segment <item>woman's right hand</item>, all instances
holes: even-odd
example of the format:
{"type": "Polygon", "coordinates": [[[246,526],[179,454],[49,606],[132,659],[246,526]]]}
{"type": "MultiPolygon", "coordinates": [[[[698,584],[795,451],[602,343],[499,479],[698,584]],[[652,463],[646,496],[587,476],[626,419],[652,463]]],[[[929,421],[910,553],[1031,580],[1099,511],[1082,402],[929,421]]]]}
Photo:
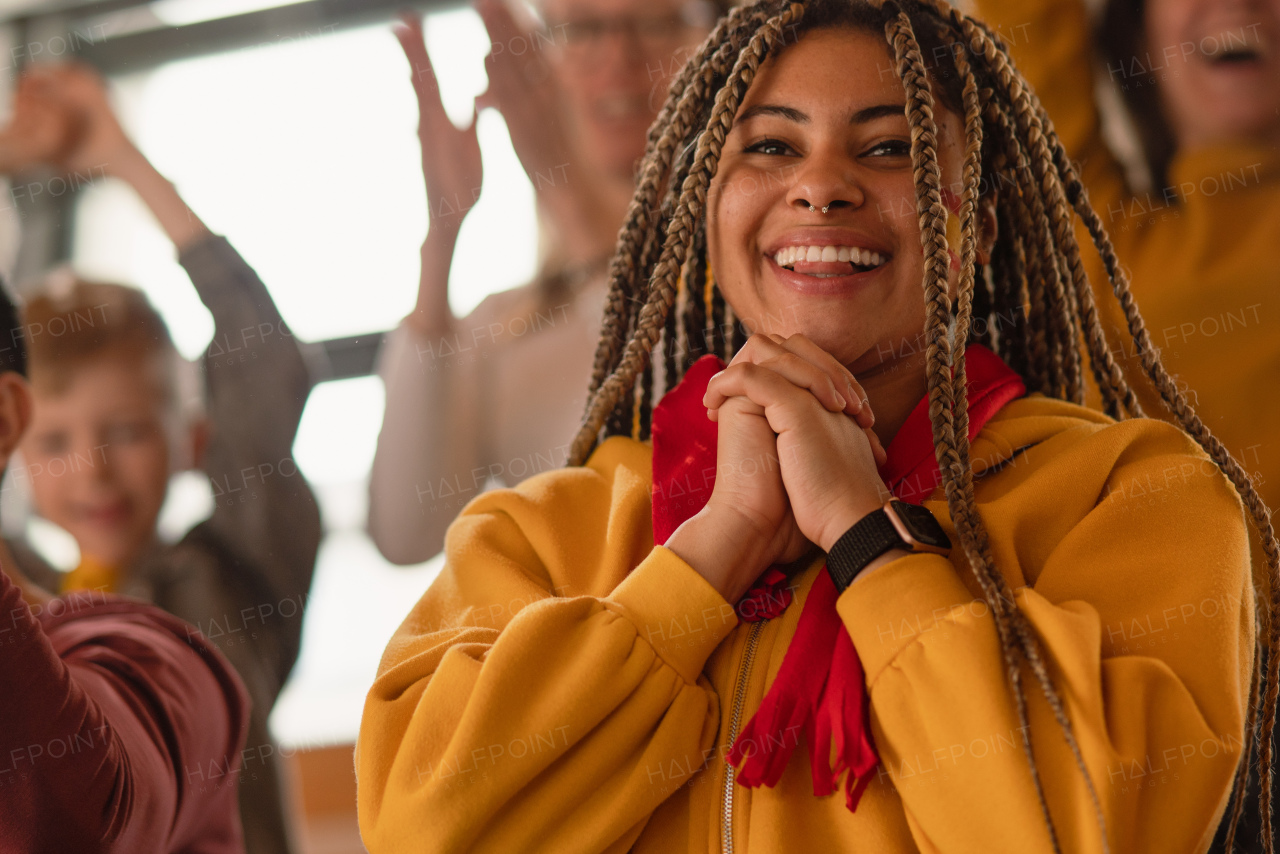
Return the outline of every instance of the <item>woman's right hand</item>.
{"type": "Polygon", "coordinates": [[[456,238],[464,217],[479,198],[483,177],[482,164],[474,114],[469,127],[459,130],[449,118],[442,103],[437,79],[426,48],[421,22],[416,14],[405,12],[393,29],[409,63],[419,112],[418,136],[421,144],[423,173],[426,186],[431,234],[456,238]]]}
{"type": "MultiPolygon", "coordinates": [[[[717,473],[712,495],[703,509],[674,532],[665,544],[712,584],[728,602],[736,603],[768,566],[789,563],[802,557],[812,545],[797,525],[782,478],[777,439],[762,407],[744,397],[731,397],[713,411],[717,423],[717,473]]],[[[763,363],[799,387],[807,388],[828,412],[842,412],[861,426],[869,426],[874,417],[860,389],[851,389],[849,375],[832,359],[821,360],[796,353],[777,337],[753,336],[730,364],[744,362],[763,363]]]]}
{"type": "Polygon", "coordinates": [[[761,407],[741,396],[727,401],[718,409],[716,481],[710,498],[704,508],[680,526],[670,537],[665,545],[698,572],[730,603],[737,603],[765,569],[774,564],[788,563],[802,557],[809,544],[796,524],[781,477],[776,438],[761,407]]]}

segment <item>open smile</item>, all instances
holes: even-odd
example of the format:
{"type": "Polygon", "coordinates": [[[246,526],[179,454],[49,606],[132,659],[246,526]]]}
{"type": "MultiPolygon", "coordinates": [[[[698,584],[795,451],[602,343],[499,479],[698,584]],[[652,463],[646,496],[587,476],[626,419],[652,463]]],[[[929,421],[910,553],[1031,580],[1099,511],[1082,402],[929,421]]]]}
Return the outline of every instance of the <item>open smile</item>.
{"type": "Polygon", "coordinates": [[[887,263],[888,258],[877,251],[849,245],[797,245],[782,248],[775,253],[772,259],[777,266],[789,269],[794,272],[818,278],[829,278],[871,271],[887,263]]]}
{"type": "Polygon", "coordinates": [[[785,287],[797,293],[814,296],[843,296],[860,289],[884,270],[890,259],[883,254],[867,250],[859,250],[853,247],[822,247],[817,260],[808,260],[812,254],[806,246],[803,261],[796,252],[786,256],[781,252],[765,256],[766,263],[785,287]],[[824,255],[829,258],[832,254],[828,249],[834,249],[835,259],[822,261],[824,255]],[[849,250],[841,261],[841,249],[849,250]],[[780,255],[786,264],[777,262],[780,255]]]}

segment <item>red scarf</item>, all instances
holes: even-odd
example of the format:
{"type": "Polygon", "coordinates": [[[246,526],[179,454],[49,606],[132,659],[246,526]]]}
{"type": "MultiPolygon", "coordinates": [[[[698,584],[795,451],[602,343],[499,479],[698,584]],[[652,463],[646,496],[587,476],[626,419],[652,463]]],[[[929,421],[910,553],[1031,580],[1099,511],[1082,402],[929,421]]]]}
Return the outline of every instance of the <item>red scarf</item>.
{"type": "MultiPolygon", "coordinates": [[[[828,572],[819,572],[810,590],[793,637],[777,675],[756,713],[737,737],[728,760],[739,768],[738,781],[746,786],[776,786],[798,741],[782,736],[800,727],[807,733],[815,796],[830,795],[844,771],[847,808],[853,811],[878,762],[870,731],[867,698],[860,660],[835,608],[837,594],[828,572]]],[[[703,356],[654,409],[652,421],[653,453],[652,515],[655,544],[664,544],[676,528],[704,507],[713,489],[716,470],[717,424],[708,419],[702,401],[709,379],[725,367],[715,356],[703,356]]],[[[887,449],[888,461],[879,473],[895,497],[918,504],[940,484],[926,397],[916,406],[887,449]]],[[[991,351],[976,344],[966,348],[970,440],[1007,403],[1027,393],[1022,380],[991,351]]],[[[736,606],[743,621],[767,620],[780,614],[791,601],[791,590],[777,587],[788,579],[777,567],[770,568],[736,606]]]]}

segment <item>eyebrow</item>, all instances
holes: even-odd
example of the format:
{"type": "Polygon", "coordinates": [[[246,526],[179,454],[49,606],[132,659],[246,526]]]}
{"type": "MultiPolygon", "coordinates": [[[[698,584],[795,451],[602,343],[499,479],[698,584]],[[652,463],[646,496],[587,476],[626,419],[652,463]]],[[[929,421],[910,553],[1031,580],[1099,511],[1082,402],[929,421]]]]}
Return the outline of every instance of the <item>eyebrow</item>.
{"type": "MultiPolygon", "coordinates": [[[[758,104],[747,109],[737,121],[742,121],[762,115],[774,115],[801,124],[809,123],[810,117],[802,111],[790,107],[773,104],[758,104]]],[[[884,117],[903,116],[905,112],[905,104],[879,104],[859,110],[851,118],[851,124],[860,124],[884,117]]]]}

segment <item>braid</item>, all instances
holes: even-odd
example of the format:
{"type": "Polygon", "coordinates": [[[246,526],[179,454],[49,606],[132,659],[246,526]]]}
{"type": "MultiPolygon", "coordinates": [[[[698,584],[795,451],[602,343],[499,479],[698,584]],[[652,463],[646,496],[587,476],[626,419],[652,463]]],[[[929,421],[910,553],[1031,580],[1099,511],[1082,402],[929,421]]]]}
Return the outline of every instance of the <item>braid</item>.
{"type": "MultiPolygon", "coordinates": [[[[1013,690],[1025,752],[1054,851],[1061,850],[1029,738],[1029,720],[1020,675],[1020,662],[1028,657],[1024,640],[1028,634],[1015,625],[1019,614],[1004,578],[995,570],[985,532],[977,516],[968,453],[967,430],[956,431],[956,420],[967,426],[963,377],[963,340],[958,329],[955,359],[948,338],[950,303],[947,279],[949,264],[945,234],[946,212],[940,200],[941,172],[937,157],[936,127],[933,115],[933,99],[909,16],[902,12],[886,24],[886,33],[892,45],[907,98],[907,116],[911,132],[913,164],[922,243],[925,253],[925,279],[928,400],[937,459],[952,519],[969,562],[991,608],[1013,690]]],[[[963,250],[973,252],[968,237],[963,250]]]]}
{"type": "Polygon", "coordinates": [[[1230,845],[1243,811],[1254,738],[1259,738],[1262,825],[1267,854],[1274,854],[1270,809],[1272,738],[1280,696],[1280,589],[1280,552],[1268,511],[1245,471],[1200,419],[1159,360],[1108,235],[1052,123],[997,36],[944,0],[757,0],[728,14],[677,77],[650,133],[635,192],[610,269],[609,294],[583,422],[571,446],[570,464],[582,464],[603,433],[648,437],[654,393],[653,347],[661,340],[663,385],[668,390],[700,355],[709,351],[729,360],[749,335],[715,284],[704,232],[708,190],[733,120],[762,63],[783,48],[783,33],[846,24],[883,32],[906,93],[917,214],[924,257],[925,348],[928,409],[941,482],[959,543],[992,614],[1032,779],[1054,850],[1061,850],[1032,746],[1025,681],[1029,675],[1051,709],[1089,793],[1104,850],[1111,846],[1101,803],[1038,635],[1016,603],[1013,590],[997,566],[976,502],[968,432],[966,345],[987,342],[1033,391],[1078,403],[1082,398],[1085,354],[1107,413],[1116,419],[1142,415],[1142,409],[1107,342],[1078,243],[1075,217],[1079,217],[1102,259],[1144,372],[1175,422],[1194,438],[1235,486],[1260,536],[1268,570],[1253,580],[1262,612],[1246,717],[1246,744],[1236,783],[1227,837],[1230,845]],[[933,82],[926,71],[919,35],[940,43],[956,71],[956,87],[939,86],[936,95],[964,118],[960,269],[952,299],[933,82]],[[986,268],[978,271],[979,203],[987,174],[999,235],[986,268]]]}
{"type": "Polygon", "coordinates": [[[763,18],[764,10],[754,5],[733,8],[720,22],[671,84],[666,100],[649,132],[646,155],[640,167],[637,189],[619,234],[618,247],[611,263],[609,293],[602,321],[602,333],[595,360],[589,392],[593,395],[617,361],[619,349],[629,337],[625,331],[631,324],[629,294],[634,293],[645,266],[640,260],[644,239],[652,236],[649,230],[657,205],[657,197],[677,146],[687,134],[697,108],[705,98],[714,79],[738,52],[741,42],[763,18]]]}
{"type": "MultiPolygon", "coordinates": [[[[1259,804],[1265,852],[1274,852],[1271,810],[1272,768],[1272,737],[1277,711],[1277,695],[1280,690],[1280,628],[1274,615],[1280,610],[1280,554],[1269,512],[1248,475],[1197,415],[1162,364],[1150,338],[1101,219],[1089,204],[1087,193],[1042,107],[1017,75],[1006,49],[980,26],[941,0],[927,0],[941,16],[947,17],[960,28],[975,51],[980,51],[995,71],[1007,99],[1025,105],[1018,115],[1026,118],[1040,163],[1046,163],[1046,182],[1053,197],[1062,192],[1086,226],[1102,258],[1115,295],[1122,308],[1143,369],[1177,424],[1197,441],[1230,480],[1245,504],[1260,536],[1267,563],[1267,578],[1254,580],[1267,604],[1261,611],[1261,629],[1266,638],[1266,656],[1255,656],[1254,679],[1260,685],[1249,707],[1247,740],[1254,737],[1257,693],[1263,696],[1259,756],[1260,793],[1259,804]],[[1260,671],[1264,658],[1267,666],[1265,675],[1260,671]]],[[[1107,381],[1099,384],[1114,403],[1123,400],[1126,409],[1135,414],[1141,410],[1132,391],[1125,383],[1101,334],[1095,334],[1096,312],[1090,290],[1076,286],[1082,315],[1092,316],[1086,342],[1096,375],[1107,381]]],[[[1228,835],[1233,838],[1246,788],[1243,784],[1237,786],[1228,835]]],[[[1069,246],[1072,240],[1068,231],[1062,241],[1069,246]]]]}
{"type": "MultiPolygon", "coordinates": [[[[995,243],[990,271],[993,284],[993,304],[997,328],[1000,333],[996,350],[1015,372],[1025,378],[1031,374],[1027,359],[1029,348],[1028,329],[1029,297],[1026,285],[1026,271],[1019,240],[1011,239],[1015,233],[1007,212],[1010,204],[997,204],[997,233],[1003,236],[995,243]]],[[[999,201],[1004,202],[1008,193],[1002,189],[999,201]]]]}
{"type": "MultiPolygon", "coordinates": [[[[963,168],[963,191],[960,210],[962,241],[958,290],[958,312],[955,337],[957,342],[966,342],[969,338],[974,300],[978,230],[977,213],[978,193],[982,179],[982,152],[983,134],[982,111],[976,79],[961,48],[953,53],[963,85],[965,148],[963,168]]],[[[962,394],[957,416],[960,433],[967,435],[967,402],[962,394]]],[[[963,346],[959,346],[956,380],[964,387],[963,346]]]]}
{"type": "Polygon", "coordinates": [[[636,433],[633,438],[639,441],[644,441],[649,439],[651,433],[653,390],[654,378],[652,361],[647,361],[641,374],[641,379],[639,384],[640,392],[640,398],[637,405],[635,421],[636,425],[636,433]]]}
{"type": "MultiPolygon", "coordinates": [[[[740,54],[724,86],[717,95],[711,116],[698,139],[693,165],[680,183],[681,191],[674,215],[669,221],[660,257],[649,279],[650,292],[638,318],[635,333],[627,343],[618,365],[590,398],[584,422],[571,447],[570,464],[581,464],[595,441],[603,424],[624,388],[629,387],[646,362],[674,298],[674,278],[685,261],[696,219],[705,209],[706,191],[739,104],[763,60],[781,44],[783,28],[799,20],[803,12],[802,4],[792,3],[763,24],[740,54]]],[[[683,169],[671,177],[673,186],[683,169]]]]}
{"type": "MultiPolygon", "coordinates": [[[[679,314],[678,310],[670,310],[667,314],[664,324],[662,336],[663,346],[662,350],[664,367],[663,384],[664,391],[674,388],[679,376],[677,360],[679,348],[678,335],[678,327],[679,314]]],[[[685,273],[681,273],[677,281],[676,303],[677,307],[687,291],[685,283],[685,274],[689,268],[687,264],[685,273]]]]}

